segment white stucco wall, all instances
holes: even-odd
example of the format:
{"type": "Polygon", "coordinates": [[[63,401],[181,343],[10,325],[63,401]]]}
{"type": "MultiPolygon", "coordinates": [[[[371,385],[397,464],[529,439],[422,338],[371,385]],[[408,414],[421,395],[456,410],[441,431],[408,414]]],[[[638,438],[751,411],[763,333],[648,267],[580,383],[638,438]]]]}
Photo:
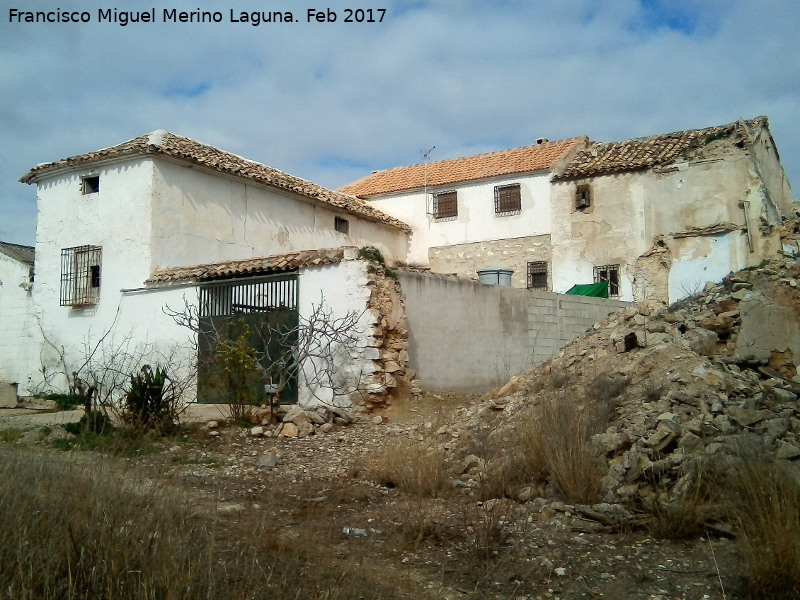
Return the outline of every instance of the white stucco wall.
{"type": "Polygon", "coordinates": [[[161,158],[154,161],[152,224],[153,246],[151,268],[158,268],[282,254],[294,251],[345,246],[377,246],[389,260],[406,258],[407,234],[394,228],[368,221],[342,211],[337,212],[321,204],[315,204],[298,196],[241,179],[161,158]],[[345,235],[333,229],[336,215],[349,221],[349,233],[345,235]]]}
{"type": "MultiPolygon", "coordinates": [[[[346,260],[340,263],[302,269],[299,276],[299,309],[301,321],[308,318],[324,297],[324,306],[329,307],[333,319],[341,319],[351,311],[359,316],[357,327],[353,331],[359,339],[349,353],[341,353],[336,365],[336,380],[344,383],[346,389],[366,391],[363,382],[376,370],[371,359],[377,357],[369,345],[376,316],[366,309],[370,295],[367,274],[367,262],[363,260],[346,260]]],[[[311,385],[305,376],[301,375],[298,385],[298,403],[306,408],[321,405],[350,406],[353,400],[349,395],[335,396],[329,387],[311,385]]],[[[303,372],[310,374],[312,370],[310,365],[305,365],[303,372]]]]}
{"type": "Polygon", "coordinates": [[[550,230],[550,196],[549,171],[501,177],[428,188],[428,196],[420,189],[369,198],[369,202],[377,208],[411,225],[413,232],[410,242],[407,262],[412,264],[429,265],[428,249],[434,247],[547,234],[550,230]],[[520,183],[521,211],[518,215],[496,215],[494,205],[494,186],[506,185],[520,183]],[[436,220],[429,213],[433,207],[432,193],[457,190],[458,216],[452,220],[436,220]]]}
{"type": "Polygon", "coordinates": [[[29,266],[0,253],[0,382],[19,384],[18,393],[23,396],[29,395],[29,365],[35,364],[39,340],[38,329],[34,317],[30,289],[25,289],[29,284],[29,266]]]}

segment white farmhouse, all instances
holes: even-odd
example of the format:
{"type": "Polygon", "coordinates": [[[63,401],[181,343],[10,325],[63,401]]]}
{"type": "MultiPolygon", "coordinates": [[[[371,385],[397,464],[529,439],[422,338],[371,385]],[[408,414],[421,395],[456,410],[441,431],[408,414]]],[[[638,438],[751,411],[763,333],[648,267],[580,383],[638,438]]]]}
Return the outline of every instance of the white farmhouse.
{"type": "Polygon", "coordinates": [[[34,273],[34,248],[0,241],[0,381],[16,387],[20,385],[24,388],[29,375],[27,365],[35,363],[38,358],[38,340],[36,336],[37,326],[35,321],[30,298],[34,273]]]}
{"type": "Polygon", "coordinates": [[[707,281],[717,281],[727,273],[755,264],[776,252],[779,242],[775,226],[792,212],[791,191],[765,117],[720,126],[610,143],[589,142],[588,137],[551,142],[539,140],[535,146],[378,171],[339,190],[365,199],[372,205],[413,225],[408,261],[430,267],[431,271],[472,276],[481,269],[513,269],[511,286],[565,293],[575,285],[608,281],[610,296],[623,300],[671,302],[700,290],[707,281]]]}
{"type": "Polygon", "coordinates": [[[515,149],[378,171],[339,190],[366,199],[375,207],[410,224],[413,230],[408,257],[409,263],[428,266],[434,271],[474,277],[478,269],[513,269],[512,286],[553,289],[549,266],[551,259],[551,178],[554,170],[561,168],[581,147],[588,143],[588,138],[574,138],[555,142],[539,139],[535,145],[515,149]]]}
{"type": "MultiPolygon", "coordinates": [[[[212,281],[216,295],[240,299],[215,308],[216,313],[291,310],[297,319],[309,314],[324,294],[327,305],[338,314],[365,311],[370,297],[368,265],[345,247],[375,246],[389,261],[405,258],[409,226],[362,201],[187,138],[159,130],[116,146],[36,166],[20,180],[37,186],[38,212],[35,279],[29,301],[43,337],[40,346],[41,359],[26,367],[31,381],[20,394],[51,387],[63,390],[74,372],[88,379],[86,361],[100,361],[123,349],[155,362],[166,357],[190,370],[195,360],[191,332],[180,327],[162,311],[166,305],[179,310],[186,301],[196,306],[212,281]],[[258,295],[243,301],[247,291],[258,295]]],[[[374,371],[368,349],[364,349],[355,377],[374,371]]],[[[301,385],[300,402],[312,403],[315,399],[308,389],[301,385]]],[[[385,392],[384,381],[370,379],[371,392],[385,392]]],[[[365,312],[361,325],[368,334],[372,316],[365,312]]]]}

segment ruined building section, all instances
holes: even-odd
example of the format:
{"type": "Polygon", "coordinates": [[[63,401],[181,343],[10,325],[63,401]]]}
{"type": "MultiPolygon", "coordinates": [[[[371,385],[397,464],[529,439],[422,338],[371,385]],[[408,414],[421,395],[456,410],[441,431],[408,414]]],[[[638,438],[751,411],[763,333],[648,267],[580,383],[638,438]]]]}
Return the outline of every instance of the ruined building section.
{"type": "Polygon", "coordinates": [[[720,126],[610,143],[595,143],[584,149],[553,180],[552,234],[553,264],[557,290],[559,273],[565,280],[590,282],[597,277],[598,268],[615,267],[619,278],[619,298],[638,301],[655,300],[666,304],[701,291],[708,281],[718,281],[729,272],[756,265],[777,252],[780,243],[777,226],[792,213],[791,191],[765,116],[720,126]]]}
{"type": "Polygon", "coordinates": [[[412,389],[412,381],[414,374],[409,368],[408,339],[408,329],[402,291],[398,282],[382,263],[372,260],[367,263],[367,283],[370,293],[367,304],[367,311],[371,314],[372,330],[365,340],[368,346],[366,356],[372,360],[372,373],[366,375],[363,381],[365,386],[362,401],[368,410],[383,408],[391,404],[394,399],[407,397],[409,393],[418,392],[418,387],[412,389]]]}

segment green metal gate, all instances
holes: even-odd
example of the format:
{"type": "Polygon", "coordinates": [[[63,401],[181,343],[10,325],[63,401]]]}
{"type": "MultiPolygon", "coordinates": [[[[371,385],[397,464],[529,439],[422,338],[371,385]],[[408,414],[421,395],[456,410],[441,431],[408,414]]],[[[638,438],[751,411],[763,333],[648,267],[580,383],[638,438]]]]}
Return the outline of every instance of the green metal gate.
{"type": "MultiPolygon", "coordinates": [[[[296,341],[299,319],[297,305],[297,273],[206,283],[200,287],[199,323],[201,332],[198,337],[198,401],[204,403],[264,404],[269,400],[264,389],[265,380],[257,371],[241,366],[247,364],[246,352],[258,358],[262,368],[267,369],[283,357],[288,357],[292,343],[296,341]],[[220,352],[219,340],[225,340],[228,350],[220,352]]],[[[294,375],[280,395],[281,403],[295,403],[297,399],[297,383],[294,375]]]]}

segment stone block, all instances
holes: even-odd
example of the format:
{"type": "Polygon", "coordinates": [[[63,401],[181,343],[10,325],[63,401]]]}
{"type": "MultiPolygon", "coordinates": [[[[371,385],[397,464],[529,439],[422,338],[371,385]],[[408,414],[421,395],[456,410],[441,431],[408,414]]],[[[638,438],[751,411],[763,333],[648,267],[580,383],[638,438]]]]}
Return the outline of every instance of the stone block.
{"type": "Polygon", "coordinates": [[[12,408],[16,407],[18,403],[17,390],[18,387],[16,383],[0,383],[0,408],[12,408]]]}

